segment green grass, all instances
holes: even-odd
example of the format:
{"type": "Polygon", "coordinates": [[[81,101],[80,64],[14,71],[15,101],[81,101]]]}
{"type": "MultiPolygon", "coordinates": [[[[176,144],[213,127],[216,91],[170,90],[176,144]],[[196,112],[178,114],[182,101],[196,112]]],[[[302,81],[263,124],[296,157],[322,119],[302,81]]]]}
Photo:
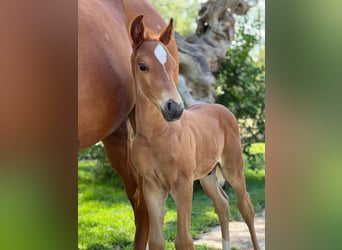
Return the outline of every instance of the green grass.
{"type": "MultiPolygon", "coordinates": [[[[85,249],[94,250],[111,250],[118,245],[123,249],[133,249],[134,225],[134,217],[132,209],[124,191],[120,178],[116,175],[110,175],[110,177],[100,179],[96,177],[98,165],[95,161],[79,161],[78,182],[78,248],[81,250],[85,249]]],[[[191,232],[193,239],[198,238],[200,234],[207,231],[215,225],[218,225],[218,219],[215,213],[211,202],[200,188],[198,183],[195,183],[191,223],[191,232]]],[[[247,187],[256,211],[257,212],[264,208],[265,203],[264,184],[264,179],[265,173],[263,169],[256,171],[246,169],[246,177],[247,187]]],[[[166,203],[166,211],[164,223],[164,237],[166,241],[166,249],[174,249],[174,241],[176,234],[176,220],[177,216],[175,204],[170,195],[166,203]]],[[[227,183],[224,188],[230,199],[230,208],[231,220],[241,220],[240,215],[236,207],[236,198],[234,193],[227,183]]],[[[211,248],[204,246],[196,246],[196,249],[202,250],[211,248]]]]}

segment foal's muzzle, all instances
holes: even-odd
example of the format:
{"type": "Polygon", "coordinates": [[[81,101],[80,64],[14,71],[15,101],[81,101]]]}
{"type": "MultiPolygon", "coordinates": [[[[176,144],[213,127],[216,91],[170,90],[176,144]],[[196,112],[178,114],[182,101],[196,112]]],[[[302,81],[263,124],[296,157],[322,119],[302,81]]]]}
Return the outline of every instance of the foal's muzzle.
{"type": "Polygon", "coordinates": [[[164,104],[164,105],[161,109],[162,114],[165,120],[169,122],[178,120],[181,116],[183,112],[184,108],[182,103],[176,103],[174,100],[170,99],[164,104]]]}

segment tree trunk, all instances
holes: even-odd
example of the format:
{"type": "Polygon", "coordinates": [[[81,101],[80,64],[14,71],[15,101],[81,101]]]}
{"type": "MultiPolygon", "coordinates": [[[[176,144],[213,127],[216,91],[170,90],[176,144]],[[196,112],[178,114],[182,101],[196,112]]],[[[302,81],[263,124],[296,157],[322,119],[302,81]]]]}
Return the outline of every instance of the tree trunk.
{"type": "Polygon", "coordinates": [[[186,106],[202,102],[213,103],[215,100],[215,92],[214,90],[215,78],[213,74],[218,70],[220,64],[224,58],[234,38],[235,28],[235,21],[234,14],[241,15],[245,15],[250,7],[244,0],[210,0],[202,4],[198,15],[196,32],[185,38],[177,34],[175,35],[179,52],[180,67],[179,84],[179,90],[186,106]]]}

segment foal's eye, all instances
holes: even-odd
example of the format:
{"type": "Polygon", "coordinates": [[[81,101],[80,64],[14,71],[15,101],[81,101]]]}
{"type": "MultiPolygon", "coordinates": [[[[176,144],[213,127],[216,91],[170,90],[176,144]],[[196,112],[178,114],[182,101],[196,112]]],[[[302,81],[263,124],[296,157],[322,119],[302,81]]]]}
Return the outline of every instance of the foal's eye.
{"type": "Polygon", "coordinates": [[[148,69],[147,65],[146,65],[143,63],[139,63],[139,70],[142,72],[148,72],[149,69],[148,69]]]}

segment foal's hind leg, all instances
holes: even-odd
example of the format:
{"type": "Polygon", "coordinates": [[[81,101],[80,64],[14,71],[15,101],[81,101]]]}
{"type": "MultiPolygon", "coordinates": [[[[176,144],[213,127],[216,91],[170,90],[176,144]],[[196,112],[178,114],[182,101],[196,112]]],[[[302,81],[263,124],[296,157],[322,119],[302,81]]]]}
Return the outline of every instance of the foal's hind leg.
{"type": "Polygon", "coordinates": [[[240,138],[237,133],[230,137],[229,145],[225,146],[222,156],[222,172],[225,178],[231,185],[237,197],[237,206],[242,216],[248,227],[252,240],[254,249],[259,250],[260,248],[257,241],[256,236],[254,225],[254,209],[250,199],[248,192],[247,194],[244,172],[243,159],[240,142],[240,138]]]}
{"type": "Polygon", "coordinates": [[[228,197],[219,184],[216,175],[216,168],[211,174],[200,180],[201,185],[203,189],[207,195],[213,202],[216,214],[218,215],[221,227],[222,241],[222,250],[230,250],[229,233],[229,208],[228,197]]]}
{"type": "Polygon", "coordinates": [[[138,176],[135,169],[131,163],[130,159],[131,145],[130,133],[131,131],[125,121],[116,131],[103,140],[107,156],[111,165],[119,174],[124,184],[126,193],[132,205],[134,212],[136,229],[134,243],[134,249],[138,249],[141,250],[146,248],[149,226],[147,209],[145,203],[141,189],[138,186],[138,176]]]}

